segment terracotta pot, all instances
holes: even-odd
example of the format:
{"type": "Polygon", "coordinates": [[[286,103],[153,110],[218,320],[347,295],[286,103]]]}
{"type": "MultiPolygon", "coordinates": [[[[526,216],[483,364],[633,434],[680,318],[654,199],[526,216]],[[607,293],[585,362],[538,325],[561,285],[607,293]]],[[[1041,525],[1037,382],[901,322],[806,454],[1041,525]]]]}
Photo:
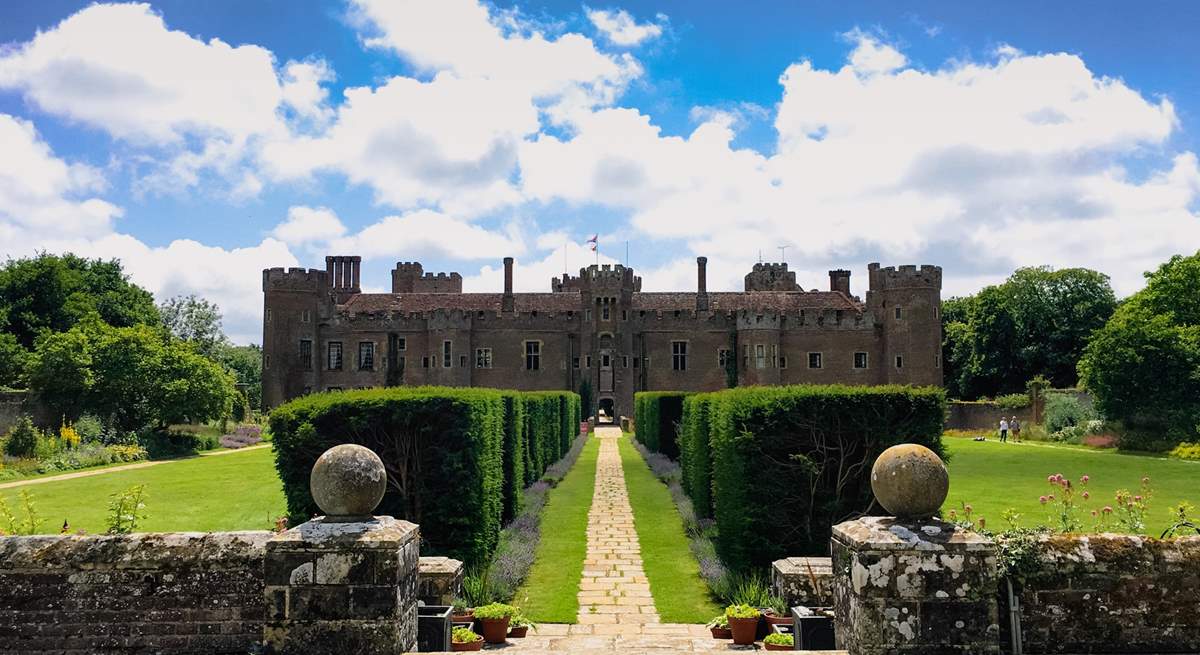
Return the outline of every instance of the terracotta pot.
{"type": "Polygon", "coordinates": [[[754,643],[759,622],[759,617],[747,618],[727,618],[729,624],[734,645],[749,645],[754,643]]]}
{"type": "Polygon", "coordinates": [[[713,639],[732,639],[732,631],[728,628],[724,628],[714,627],[710,629],[713,639]]]}
{"type": "Polygon", "coordinates": [[[769,625],[791,625],[793,621],[790,616],[778,616],[773,613],[764,612],[763,617],[769,625]]]}
{"type": "Polygon", "coordinates": [[[524,638],[527,636],[528,626],[511,627],[507,636],[511,638],[524,638]]]}
{"type": "Polygon", "coordinates": [[[499,619],[476,619],[481,627],[481,632],[486,642],[490,644],[500,644],[505,643],[510,621],[510,617],[506,617],[499,619]]]}
{"type": "Polygon", "coordinates": [[[451,613],[451,623],[472,623],[475,621],[473,609],[469,609],[461,613],[451,613]]]}
{"type": "Polygon", "coordinates": [[[452,651],[456,652],[463,651],[478,651],[482,649],[485,640],[480,639],[473,642],[465,643],[459,643],[453,642],[451,643],[452,651]]]}
{"type": "Polygon", "coordinates": [[[790,651],[794,650],[794,646],[776,644],[764,643],[765,650],[779,650],[790,651]]]}

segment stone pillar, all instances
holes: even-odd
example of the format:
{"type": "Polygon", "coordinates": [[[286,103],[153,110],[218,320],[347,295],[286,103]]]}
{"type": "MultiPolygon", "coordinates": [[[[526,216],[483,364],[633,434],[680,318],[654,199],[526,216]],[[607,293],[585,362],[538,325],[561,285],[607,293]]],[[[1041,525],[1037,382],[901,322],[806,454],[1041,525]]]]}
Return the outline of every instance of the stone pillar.
{"type": "Polygon", "coordinates": [[[263,641],[269,653],[394,654],[415,649],[419,534],[417,525],[388,517],[377,517],[371,521],[347,523],[330,522],[323,516],[285,532],[267,541],[264,568],[268,614],[263,641]]]}
{"type": "Polygon", "coordinates": [[[837,646],[854,655],[881,655],[950,653],[965,654],[999,654],[998,576],[995,544],[988,538],[935,519],[908,521],[887,517],[869,517],[834,525],[832,544],[834,606],[837,646]]]}
{"type": "Polygon", "coordinates": [[[427,605],[437,605],[441,606],[452,605],[454,598],[461,596],[464,573],[464,566],[462,561],[445,557],[421,557],[419,561],[418,590],[418,600],[427,605]]]}
{"type": "Polygon", "coordinates": [[[264,646],[267,653],[392,655],[412,651],[416,647],[419,532],[417,525],[385,516],[370,516],[384,495],[387,477],[382,461],[369,448],[345,443],[328,450],[316,461],[309,481],[313,499],[326,514],[272,538],[266,545],[264,571],[267,619],[263,629],[264,646]]]}

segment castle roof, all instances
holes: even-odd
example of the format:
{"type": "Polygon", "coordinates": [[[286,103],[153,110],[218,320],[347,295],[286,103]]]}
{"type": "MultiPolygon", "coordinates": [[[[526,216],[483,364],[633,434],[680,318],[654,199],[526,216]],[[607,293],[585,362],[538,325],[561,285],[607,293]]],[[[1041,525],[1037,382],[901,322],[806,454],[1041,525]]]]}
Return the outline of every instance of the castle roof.
{"type": "MultiPolygon", "coordinates": [[[[503,293],[361,293],[350,296],[340,309],[349,313],[406,312],[429,312],[437,310],[484,311],[501,312],[503,293]]],[[[708,292],[710,312],[743,311],[772,311],[795,312],[802,310],[841,310],[863,312],[863,306],[840,292],[828,291],[803,292],[764,291],[760,292],[708,292]]],[[[580,292],[556,292],[552,293],[514,293],[514,308],[518,313],[580,311],[584,305],[580,292]]],[[[697,294],[693,292],[634,292],[630,309],[637,311],[695,311],[697,294]]]]}

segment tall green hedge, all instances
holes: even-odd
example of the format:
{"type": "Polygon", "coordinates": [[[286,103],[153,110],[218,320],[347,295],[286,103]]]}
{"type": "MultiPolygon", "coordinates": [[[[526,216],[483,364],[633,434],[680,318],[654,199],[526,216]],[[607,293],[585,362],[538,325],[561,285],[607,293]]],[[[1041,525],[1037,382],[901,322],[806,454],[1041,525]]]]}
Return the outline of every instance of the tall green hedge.
{"type": "Polygon", "coordinates": [[[678,441],[682,474],[681,484],[685,492],[692,500],[696,514],[702,518],[711,518],[713,514],[711,491],[712,470],[709,443],[710,406],[714,399],[714,394],[693,394],[684,399],[682,423],[678,441]]]}
{"type": "MultiPolygon", "coordinates": [[[[923,444],[944,456],[941,440],[945,398],[942,388],[891,387],[807,386],[737,388],[710,395],[709,414],[713,498],[717,528],[716,548],[725,565],[735,568],[766,565],[783,556],[827,554],[832,525],[867,510],[871,504],[870,471],[877,456],[889,446],[907,442],[923,444]]],[[[697,474],[685,471],[684,478],[697,474]]]]}
{"type": "Polygon", "coordinates": [[[673,459],[678,459],[680,454],[679,450],[677,432],[682,416],[684,399],[689,393],[674,391],[654,391],[635,393],[635,429],[638,440],[650,450],[661,453],[673,459]]]}
{"type": "Polygon", "coordinates": [[[471,565],[487,561],[496,546],[504,517],[516,515],[523,486],[541,476],[546,466],[561,457],[563,416],[578,396],[568,392],[519,393],[476,388],[395,387],[379,389],[313,394],[282,405],[272,412],[270,420],[278,468],[291,516],[301,521],[319,512],[309,492],[309,475],[314,461],[327,449],[340,443],[357,443],[373,449],[384,461],[388,474],[388,488],[377,512],[417,522],[432,553],[461,559],[471,565]]]}

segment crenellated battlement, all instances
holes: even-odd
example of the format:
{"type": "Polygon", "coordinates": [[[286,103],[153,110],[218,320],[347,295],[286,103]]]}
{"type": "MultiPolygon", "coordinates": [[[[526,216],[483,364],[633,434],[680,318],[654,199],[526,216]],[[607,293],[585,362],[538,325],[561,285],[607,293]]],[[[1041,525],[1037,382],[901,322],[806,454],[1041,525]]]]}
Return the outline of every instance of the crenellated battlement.
{"type": "Polygon", "coordinates": [[[795,273],[789,270],[786,263],[760,263],[754,264],[751,272],[744,277],[744,288],[745,292],[764,291],[804,291],[797,285],[795,273]]]}
{"type": "Polygon", "coordinates": [[[392,293],[462,293],[462,276],[456,272],[444,273],[424,272],[423,265],[419,262],[398,262],[392,272],[392,293]]]}
{"type": "Polygon", "coordinates": [[[276,267],[263,270],[263,292],[279,290],[321,292],[329,287],[327,271],[320,269],[315,269],[295,267],[289,268],[276,267]]]}
{"type": "Polygon", "coordinates": [[[904,288],[925,288],[942,289],[942,270],[940,266],[924,264],[919,267],[915,265],[906,265],[886,267],[882,267],[877,263],[872,263],[868,265],[869,281],[869,289],[875,291],[904,288]]]}

